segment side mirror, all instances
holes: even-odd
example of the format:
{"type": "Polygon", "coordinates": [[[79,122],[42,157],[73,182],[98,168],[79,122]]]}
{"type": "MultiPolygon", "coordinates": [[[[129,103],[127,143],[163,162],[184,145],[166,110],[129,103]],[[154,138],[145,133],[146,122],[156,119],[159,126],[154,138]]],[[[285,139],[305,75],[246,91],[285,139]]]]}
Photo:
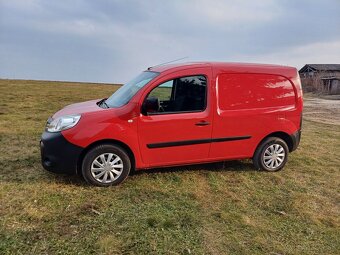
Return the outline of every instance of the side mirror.
{"type": "Polygon", "coordinates": [[[142,114],[147,115],[150,113],[157,113],[159,111],[160,105],[159,99],[155,97],[146,98],[143,104],[142,109],[142,114]]]}

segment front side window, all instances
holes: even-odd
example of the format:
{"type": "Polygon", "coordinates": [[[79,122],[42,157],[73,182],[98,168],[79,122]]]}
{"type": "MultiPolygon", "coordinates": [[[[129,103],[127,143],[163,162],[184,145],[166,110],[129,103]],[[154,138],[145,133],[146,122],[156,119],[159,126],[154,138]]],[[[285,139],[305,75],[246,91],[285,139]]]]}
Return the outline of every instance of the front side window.
{"type": "Polygon", "coordinates": [[[142,88],[153,79],[160,74],[156,72],[146,71],[144,72],[143,72],[135,78],[121,87],[104,102],[111,108],[112,106],[113,108],[120,107],[128,103],[133,96],[142,88]]]}
{"type": "Polygon", "coordinates": [[[189,112],[203,111],[206,106],[207,80],[204,75],[198,75],[196,76],[190,76],[178,78],[165,82],[154,88],[148,95],[145,100],[143,104],[143,110],[145,114],[164,114],[168,113],[189,112]]]}

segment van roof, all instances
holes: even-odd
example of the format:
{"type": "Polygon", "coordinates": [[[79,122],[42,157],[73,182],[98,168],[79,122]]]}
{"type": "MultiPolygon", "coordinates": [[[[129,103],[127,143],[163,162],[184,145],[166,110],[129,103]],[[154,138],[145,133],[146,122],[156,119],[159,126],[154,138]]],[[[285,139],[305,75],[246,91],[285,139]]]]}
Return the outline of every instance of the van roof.
{"type": "Polygon", "coordinates": [[[174,64],[162,65],[157,66],[148,68],[148,70],[162,73],[163,72],[174,71],[178,71],[191,68],[208,67],[215,69],[221,70],[221,72],[229,72],[234,73],[232,72],[242,73],[240,72],[246,73],[253,72],[258,73],[272,73],[279,74],[279,73],[283,74],[287,72],[290,74],[293,72],[296,73],[296,68],[287,66],[268,64],[247,63],[227,62],[190,62],[188,63],[178,63],[174,64]]]}

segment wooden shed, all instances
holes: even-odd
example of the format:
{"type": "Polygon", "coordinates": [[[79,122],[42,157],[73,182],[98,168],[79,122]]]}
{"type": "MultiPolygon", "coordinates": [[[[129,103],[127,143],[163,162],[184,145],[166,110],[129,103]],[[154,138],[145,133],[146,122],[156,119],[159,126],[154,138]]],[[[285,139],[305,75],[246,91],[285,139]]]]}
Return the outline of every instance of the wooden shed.
{"type": "Polygon", "coordinates": [[[340,94],[340,64],[307,64],[299,70],[299,73],[303,84],[313,84],[309,81],[313,80],[315,85],[315,83],[321,85],[316,88],[320,90],[324,93],[329,94],[340,94]]]}

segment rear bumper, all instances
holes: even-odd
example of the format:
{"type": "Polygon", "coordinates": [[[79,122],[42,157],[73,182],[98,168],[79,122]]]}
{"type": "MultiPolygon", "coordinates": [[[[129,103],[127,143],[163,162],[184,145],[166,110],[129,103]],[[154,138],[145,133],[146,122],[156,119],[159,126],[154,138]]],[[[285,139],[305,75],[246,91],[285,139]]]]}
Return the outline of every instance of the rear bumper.
{"type": "Polygon", "coordinates": [[[45,132],[42,135],[40,143],[41,157],[42,166],[47,170],[51,172],[58,173],[77,173],[77,164],[83,148],[73,144],[67,141],[60,132],[55,133],[45,132]]]}
{"type": "Polygon", "coordinates": [[[292,151],[296,150],[300,142],[301,136],[301,130],[298,130],[298,131],[294,133],[290,136],[292,141],[292,146],[290,151],[292,152],[292,151]]]}

